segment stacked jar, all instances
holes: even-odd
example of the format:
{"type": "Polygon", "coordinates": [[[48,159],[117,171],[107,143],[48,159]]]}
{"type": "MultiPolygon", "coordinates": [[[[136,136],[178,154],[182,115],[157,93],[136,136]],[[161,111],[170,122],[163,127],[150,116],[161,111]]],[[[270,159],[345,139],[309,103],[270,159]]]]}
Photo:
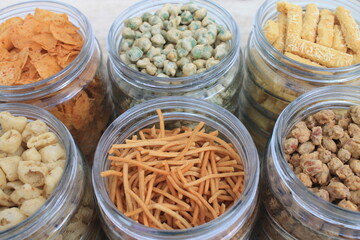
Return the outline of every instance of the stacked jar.
{"type": "MultiPolygon", "coordinates": [[[[13,154],[7,154],[8,157],[15,156],[23,159],[24,164],[28,163],[29,169],[32,163],[35,167],[29,173],[29,178],[39,176],[40,172],[40,166],[47,165],[49,172],[49,177],[53,180],[60,177],[56,187],[41,206],[36,204],[30,197],[26,187],[21,192],[20,187],[28,184],[22,184],[19,180],[11,182],[10,180],[17,180],[8,178],[2,185],[1,189],[2,219],[0,239],[97,239],[100,233],[100,229],[96,212],[94,208],[95,203],[92,196],[93,195],[87,167],[83,157],[76,145],[68,129],[56,118],[48,112],[38,107],[25,104],[11,103],[7,104],[0,104],[0,110],[3,114],[1,121],[4,126],[8,127],[13,126],[15,130],[18,123],[17,117],[27,117],[28,124],[35,123],[32,134],[35,136],[43,131],[39,120],[45,123],[50,132],[55,134],[65,151],[65,155],[58,160],[59,164],[55,162],[50,162],[50,159],[45,159],[45,164],[33,161],[36,157],[36,150],[32,149],[31,155],[25,153],[23,148],[19,151],[13,154]],[[25,219],[9,228],[4,228],[19,217],[15,214],[6,216],[2,213],[10,206],[14,206],[10,201],[10,205],[6,205],[6,197],[7,191],[17,191],[25,195],[20,196],[19,202],[25,206],[20,207],[20,212],[27,210],[34,213],[25,219]],[[63,166],[63,170],[62,176],[57,176],[56,171],[50,169],[59,168],[55,166],[63,166]],[[32,205],[27,205],[28,210],[23,203],[26,201],[32,201],[32,205]],[[13,120],[7,123],[8,118],[13,120]],[[63,165],[59,162],[65,162],[63,165]],[[38,210],[34,211],[37,206],[38,210]]],[[[56,146],[47,156],[52,158],[58,156],[56,146]]],[[[1,153],[1,162],[7,161],[2,148],[1,153]]],[[[42,153],[40,145],[36,148],[42,153]]],[[[50,184],[46,179],[44,184],[50,184]]],[[[25,136],[24,132],[29,130],[24,130],[22,135],[25,136]]],[[[8,142],[14,142],[10,138],[8,142]]],[[[13,211],[14,207],[9,208],[13,211]]],[[[15,199],[10,195],[12,200],[15,199]]]]}
{"type": "Polygon", "coordinates": [[[259,160],[256,149],[249,134],[239,120],[228,111],[216,105],[197,99],[181,97],[163,97],[147,101],[132,108],[121,115],[110,125],[103,135],[96,150],[95,161],[92,174],[95,193],[99,206],[102,224],[104,230],[110,239],[126,238],[131,239],[212,239],[216,238],[227,239],[249,239],[257,215],[258,203],[259,160]],[[131,219],[118,209],[112,201],[108,189],[110,185],[106,178],[101,177],[100,173],[109,169],[110,165],[108,158],[110,149],[113,144],[123,143],[128,138],[139,131],[147,127],[151,127],[159,123],[158,117],[154,114],[156,109],[161,109],[164,113],[165,125],[178,127],[180,122],[185,123],[186,128],[195,125],[200,122],[204,122],[207,130],[218,130],[221,138],[232,143],[243,162],[245,175],[244,188],[240,196],[227,211],[213,220],[195,227],[184,229],[165,230],[148,227],[131,219]]]}
{"type": "MultiPolygon", "coordinates": [[[[125,27],[126,20],[136,17],[148,18],[147,14],[152,13],[162,8],[166,4],[185,4],[189,1],[181,0],[163,0],[155,2],[142,1],[134,5],[128,9],[115,20],[108,34],[107,45],[109,55],[108,66],[108,70],[113,91],[112,100],[118,108],[116,111],[119,114],[135,105],[147,100],[163,96],[187,96],[205,100],[219,105],[234,113],[237,108],[238,104],[237,100],[243,78],[242,63],[242,59],[240,47],[240,33],[237,25],[235,21],[227,11],[217,4],[210,1],[194,1],[190,4],[194,4],[199,8],[203,8],[207,10],[207,16],[217,24],[225,26],[231,32],[232,36],[227,54],[214,66],[210,63],[208,69],[202,66],[202,71],[190,76],[172,77],[153,75],[139,71],[135,66],[131,67],[120,56],[123,47],[131,47],[132,43],[121,44],[124,37],[123,31],[125,27]]],[[[151,38],[151,34],[149,31],[145,37],[151,38]]],[[[184,31],[188,27],[182,28],[180,26],[179,30],[184,31]]],[[[215,26],[215,32],[218,32],[215,26]]]]}
{"type": "MultiPolygon", "coordinates": [[[[330,86],[316,89],[309,92],[303,95],[288,105],[280,115],[275,125],[273,134],[269,142],[265,157],[265,166],[263,188],[264,189],[263,204],[264,208],[261,226],[261,239],[356,239],[360,239],[360,213],[355,210],[350,210],[339,206],[323,199],[315,194],[304,185],[303,181],[300,181],[288,162],[284,148],[284,141],[289,135],[294,126],[301,120],[306,121],[310,121],[309,116],[322,110],[334,110],[334,112],[343,113],[352,106],[356,105],[360,105],[360,87],[338,86],[330,86]]],[[[323,189],[330,191],[329,188],[324,187],[323,189]]],[[[329,181],[336,181],[336,178],[329,181]]],[[[333,159],[337,155],[332,155],[333,159]]],[[[356,156],[353,157],[356,162],[356,156]]]]}
{"type": "MultiPolygon", "coordinates": [[[[103,71],[101,49],[95,37],[90,23],[87,18],[83,14],[73,7],[64,3],[56,2],[35,1],[18,4],[2,9],[0,13],[0,22],[4,22],[8,19],[15,17],[26,17],[28,13],[34,14],[35,9],[42,9],[61,14],[65,14],[70,18],[72,24],[79,28],[77,32],[81,35],[83,42],[83,46],[74,60],[60,71],[40,81],[22,85],[2,86],[0,90],[0,103],[6,103],[15,102],[32,104],[43,108],[51,112],[67,126],[79,146],[91,163],[97,142],[108,124],[112,113],[112,107],[108,99],[110,89],[107,80],[103,71]]],[[[45,61],[44,65],[51,64],[45,61]]],[[[69,55],[69,60],[73,55],[69,55]]]]}
{"type": "MultiPolygon", "coordinates": [[[[266,142],[271,134],[276,120],[280,113],[290,102],[294,100],[302,94],[312,89],[323,86],[336,84],[359,85],[360,64],[345,67],[335,68],[327,68],[312,66],[295,61],[276,50],[266,38],[264,32],[264,27],[268,20],[275,18],[277,6],[275,0],[268,0],[261,6],[256,15],[254,26],[245,51],[246,76],[244,81],[243,88],[240,94],[240,103],[239,117],[244,123],[251,133],[260,152],[264,151],[266,142]]],[[[360,6],[358,2],[354,0],[348,1],[339,1],[317,0],[310,3],[314,3],[321,9],[323,8],[333,10],[340,6],[350,9],[353,17],[360,23],[360,6]]],[[[294,0],[289,2],[300,6],[304,9],[310,2],[298,1],[294,0]]]]}

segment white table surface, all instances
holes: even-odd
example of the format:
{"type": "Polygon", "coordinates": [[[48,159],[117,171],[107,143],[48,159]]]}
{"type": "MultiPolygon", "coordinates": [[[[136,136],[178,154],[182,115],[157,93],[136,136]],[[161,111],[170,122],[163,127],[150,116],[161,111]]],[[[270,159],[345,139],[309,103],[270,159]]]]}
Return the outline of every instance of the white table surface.
{"type": "MultiPolygon", "coordinates": [[[[75,7],[88,17],[91,23],[105,55],[106,47],[106,41],[107,33],[114,19],[127,8],[137,2],[136,0],[61,0],[75,7]]],[[[241,46],[244,47],[246,43],[253,24],[253,20],[257,10],[264,0],[212,0],[224,7],[234,17],[240,28],[241,36],[241,46]]],[[[19,2],[24,2],[24,0],[0,0],[0,9],[19,2]]],[[[148,0],[152,2],[156,0],[148,0]]]]}

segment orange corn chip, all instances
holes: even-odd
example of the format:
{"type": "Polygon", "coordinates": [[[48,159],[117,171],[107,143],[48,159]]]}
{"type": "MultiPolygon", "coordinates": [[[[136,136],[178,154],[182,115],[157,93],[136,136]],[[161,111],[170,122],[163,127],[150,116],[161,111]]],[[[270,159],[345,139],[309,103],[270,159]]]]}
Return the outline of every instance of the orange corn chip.
{"type": "Polygon", "coordinates": [[[36,8],[34,15],[35,19],[40,20],[38,21],[50,22],[50,21],[59,23],[68,22],[68,16],[65,14],[60,14],[46,10],[42,9],[36,8]]]}
{"type": "Polygon", "coordinates": [[[57,41],[53,36],[52,34],[48,33],[42,33],[37,35],[36,35],[32,37],[32,40],[37,43],[41,45],[42,48],[49,51],[50,50],[56,47],[57,43],[57,41]]]}
{"type": "Polygon", "coordinates": [[[0,33],[2,33],[6,30],[16,25],[22,24],[24,20],[19,17],[13,17],[15,18],[11,18],[0,24],[0,33]]]}
{"type": "Polygon", "coordinates": [[[0,33],[0,48],[4,48],[8,50],[12,49],[14,45],[13,44],[10,38],[11,34],[11,29],[8,29],[4,31],[5,32],[0,33]]]}
{"type": "Polygon", "coordinates": [[[71,24],[59,24],[51,23],[50,26],[50,30],[54,37],[56,39],[65,43],[78,46],[81,46],[83,43],[82,37],[75,31],[79,30],[71,24]]]}
{"type": "Polygon", "coordinates": [[[68,65],[76,58],[79,53],[78,51],[73,51],[75,52],[70,52],[70,53],[64,56],[59,55],[55,58],[57,58],[57,63],[63,68],[64,68],[68,65]]]}
{"type": "Polygon", "coordinates": [[[43,54],[40,58],[33,61],[32,62],[39,74],[43,79],[47,78],[57,73],[63,69],[58,65],[55,57],[48,54],[43,54]]]}
{"type": "Polygon", "coordinates": [[[20,69],[18,65],[14,62],[0,62],[0,85],[4,85],[9,86],[13,85],[20,77],[21,70],[20,69]]]}
{"type": "Polygon", "coordinates": [[[23,68],[27,61],[29,54],[29,49],[27,48],[22,49],[17,55],[17,58],[16,63],[19,65],[20,69],[24,69],[23,68]]]}
{"type": "Polygon", "coordinates": [[[90,109],[90,101],[88,96],[86,92],[85,91],[81,91],[73,107],[72,114],[72,123],[76,129],[80,129],[80,128],[85,125],[83,123],[90,120],[86,118],[88,118],[91,116],[90,109]]]}
{"type": "Polygon", "coordinates": [[[10,54],[7,49],[3,48],[0,47],[0,62],[4,61],[9,60],[10,56],[10,54]]]}

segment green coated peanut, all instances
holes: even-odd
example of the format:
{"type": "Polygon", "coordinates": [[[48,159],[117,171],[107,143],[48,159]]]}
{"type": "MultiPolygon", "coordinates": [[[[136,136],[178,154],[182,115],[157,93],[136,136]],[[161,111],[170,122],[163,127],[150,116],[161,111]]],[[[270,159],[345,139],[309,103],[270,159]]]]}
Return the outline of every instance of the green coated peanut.
{"type": "Polygon", "coordinates": [[[155,25],[151,27],[151,31],[150,29],[152,35],[160,34],[162,29],[161,29],[160,25],[155,25]]]}
{"type": "Polygon", "coordinates": [[[193,17],[191,13],[192,12],[187,11],[185,11],[181,13],[181,24],[187,24],[191,23],[192,19],[193,21],[193,17]]]}
{"type": "Polygon", "coordinates": [[[226,43],[222,43],[220,44],[215,48],[214,53],[214,58],[218,60],[220,60],[227,55],[228,51],[228,47],[226,43]]]}
{"type": "Polygon", "coordinates": [[[158,48],[152,46],[148,51],[146,55],[150,60],[153,60],[154,57],[157,56],[161,55],[161,50],[162,49],[158,48]]]}
{"type": "Polygon", "coordinates": [[[199,21],[192,21],[189,26],[189,30],[193,32],[194,32],[199,29],[201,28],[201,22],[199,21]]]}
{"type": "Polygon", "coordinates": [[[156,74],[157,68],[154,64],[150,63],[146,66],[146,72],[149,74],[154,76],[156,74]]]}
{"type": "Polygon", "coordinates": [[[121,50],[121,51],[125,51],[129,50],[132,46],[134,42],[134,40],[130,39],[122,39],[121,42],[120,46],[121,50]]]}
{"type": "Polygon", "coordinates": [[[181,31],[180,31],[176,29],[170,29],[166,34],[166,38],[169,42],[173,43],[177,43],[181,36],[181,31]]]}
{"type": "Polygon", "coordinates": [[[143,22],[148,22],[150,17],[154,15],[150,14],[152,13],[146,12],[144,14],[143,12],[142,18],[143,22]]]}
{"type": "Polygon", "coordinates": [[[200,21],[204,19],[206,17],[207,13],[207,9],[203,8],[200,9],[195,11],[194,15],[194,19],[196,20],[200,20],[200,21]]]}
{"type": "Polygon", "coordinates": [[[192,63],[187,63],[189,64],[185,64],[182,69],[183,73],[184,76],[188,76],[192,75],[196,73],[197,69],[196,65],[192,63]]]}
{"type": "Polygon", "coordinates": [[[211,57],[213,54],[213,48],[209,45],[205,45],[203,51],[203,53],[202,58],[206,60],[210,58],[211,58],[211,57]]]}
{"type": "Polygon", "coordinates": [[[181,9],[180,5],[170,4],[172,6],[169,6],[168,11],[169,12],[171,16],[176,16],[180,14],[181,10],[181,9]]]}
{"type": "Polygon", "coordinates": [[[163,69],[165,74],[167,74],[169,76],[175,76],[177,68],[177,67],[176,63],[166,60],[164,63],[164,67],[163,69]]]}
{"type": "Polygon", "coordinates": [[[201,59],[203,54],[204,46],[205,45],[196,45],[191,51],[192,58],[195,59],[201,59]]]}
{"type": "Polygon", "coordinates": [[[205,68],[206,60],[202,59],[198,59],[192,62],[196,65],[196,66],[198,70],[202,68],[205,68]]]}
{"type": "Polygon", "coordinates": [[[143,34],[139,31],[135,31],[135,39],[141,38],[143,34]]]}
{"type": "Polygon", "coordinates": [[[162,24],[161,18],[158,16],[152,15],[154,16],[150,16],[149,19],[149,21],[148,22],[152,25],[162,24]]]}
{"type": "Polygon", "coordinates": [[[175,48],[173,44],[166,44],[163,50],[162,49],[162,54],[167,55],[171,50],[175,48]]]}
{"type": "Polygon", "coordinates": [[[169,12],[165,9],[163,8],[159,10],[156,12],[156,15],[160,17],[160,19],[164,21],[164,20],[168,20],[170,16],[169,12]]]}
{"type": "Polygon", "coordinates": [[[184,38],[180,41],[179,41],[182,47],[183,48],[187,50],[187,51],[191,51],[193,47],[194,48],[196,46],[197,42],[194,38],[190,37],[185,37],[187,38],[184,38]]]}
{"type": "Polygon", "coordinates": [[[185,64],[190,63],[190,60],[188,58],[184,57],[183,57],[179,59],[176,63],[179,68],[182,68],[185,64]]]}
{"type": "Polygon", "coordinates": [[[166,27],[167,30],[170,30],[174,28],[176,29],[180,24],[181,22],[181,17],[179,16],[175,16],[177,17],[171,17],[166,27]]]}
{"type": "Polygon", "coordinates": [[[231,40],[232,39],[232,35],[230,31],[228,29],[221,25],[219,25],[218,28],[218,32],[217,39],[222,40],[220,41],[224,41],[231,40]]]}
{"type": "Polygon", "coordinates": [[[199,8],[197,5],[191,2],[184,4],[181,8],[181,10],[186,11],[188,11],[192,13],[198,10],[199,8]]]}
{"type": "Polygon", "coordinates": [[[156,46],[161,46],[165,44],[166,42],[164,38],[161,34],[156,34],[152,37],[151,38],[151,42],[156,46]]]}
{"type": "Polygon", "coordinates": [[[152,36],[152,34],[148,31],[143,33],[143,37],[150,39],[152,36]]]}
{"type": "Polygon", "coordinates": [[[185,25],[180,25],[182,26],[178,26],[177,29],[181,31],[184,31],[188,29],[189,28],[185,25]]]}
{"type": "Polygon", "coordinates": [[[150,59],[148,58],[145,58],[141,59],[136,62],[136,66],[140,68],[146,68],[147,65],[150,64],[150,59]]]}
{"type": "Polygon", "coordinates": [[[215,23],[216,24],[215,20],[207,16],[202,20],[202,24],[205,28],[208,24],[212,23],[215,23]]]}
{"type": "Polygon", "coordinates": [[[131,64],[131,62],[128,57],[127,54],[123,53],[125,54],[121,54],[120,57],[120,58],[125,64],[129,65],[127,64],[131,64]]]}
{"type": "Polygon", "coordinates": [[[206,63],[206,69],[208,69],[214,66],[218,63],[219,63],[219,60],[216,60],[212,58],[211,58],[207,60],[206,63]]]}
{"type": "Polygon", "coordinates": [[[153,62],[155,66],[159,68],[163,68],[164,67],[164,63],[166,59],[166,55],[162,54],[163,55],[156,56],[153,58],[153,62]]]}
{"type": "Polygon", "coordinates": [[[135,40],[134,45],[134,47],[136,47],[140,48],[143,52],[147,52],[151,47],[152,46],[151,42],[148,38],[144,37],[142,37],[140,38],[135,40]]]}
{"type": "Polygon", "coordinates": [[[182,38],[193,37],[193,32],[189,30],[185,30],[181,32],[181,36],[182,38]]]}
{"type": "Polygon", "coordinates": [[[151,26],[152,27],[148,22],[144,22],[144,24],[143,22],[139,28],[139,30],[143,33],[151,30],[151,26]]]}
{"type": "Polygon", "coordinates": [[[125,21],[125,26],[131,28],[133,30],[137,30],[140,26],[142,23],[142,18],[140,17],[133,17],[135,18],[131,18],[125,21]]]}
{"type": "Polygon", "coordinates": [[[167,55],[167,59],[173,62],[176,62],[178,60],[177,51],[174,49],[172,49],[167,55]]]}
{"type": "Polygon", "coordinates": [[[130,61],[135,62],[139,60],[143,55],[143,53],[140,48],[136,47],[132,47],[127,53],[128,57],[130,60],[130,61]]]}
{"type": "Polygon", "coordinates": [[[134,39],[135,37],[135,31],[130,28],[126,27],[125,27],[122,32],[122,36],[127,39],[134,39]]]}

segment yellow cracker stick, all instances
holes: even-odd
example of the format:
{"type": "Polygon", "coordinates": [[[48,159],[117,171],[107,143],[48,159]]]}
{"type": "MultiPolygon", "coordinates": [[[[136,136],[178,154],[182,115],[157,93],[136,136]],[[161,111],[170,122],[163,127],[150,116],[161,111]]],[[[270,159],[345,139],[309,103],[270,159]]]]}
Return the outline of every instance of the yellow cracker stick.
{"type": "Polygon", "coordinates": [[[278,23],[272,20],[268,20],[264,27],[263,31],[264,31],[265,36],[272,45],[279,36],[279,28],[278,23]]]}
{"type": "Polygon", "coordinates": [[[349,10],[348,10],[343,7],[338,7],[336,10],[336,16],[340,24],[343,35],[344,35],[345,41],[348,47],[357,53],[359,53],[360,51],[360,31],[358,26],[355,20],[351,15],[349,10]]]}
{"type": "Polygon", "coordinates": [[[334,31],[334,22],[335,18],[334,13],[329,10],[325,9],[320,12],[320,20],[319,22],[317,31],[318,35],[316,39],[316,43],[327,47],[331,47],[333,45],[334,31]]]}
{"type": "Polygon", "coordinates": [[[300,39],[301,35],[302,27],[302,10],[301,6],[299,6],[292,4],[287,4],[287,20],[286,39],[285,44],[287,45],[291,43],[292,41],[296,39],[300,39]]]}
{"type": "Polygon", "coordinates": [[[319,19],[319,11],[316,5],[317,4],[308,4],[306,7],[306,11],[305,13],[302,27],[301,38],[312,42],[315,42],[316,36],[316,32],[319,19]]]}
{"type": "Polygon", "coordinates": [[[279,36],[275,42],[274,42],[273,46],[279,51],[283,53],[284,51],[285,45],[286,29],[287,21],[287,17],[285,13],[280,13],[280,16],[279,14],[278,18],[279,36]]]}
{"type": "Polygon", "coordinates": [[[345,43],[345,41],[341,30],[339,25],[335,25],[334,28],[334,37],[332,47],[333,48],[339,51],[347,53],[347,47],[345,43]]]}
{"type": "Polygon", "coordinates": [[[285,52],[285,56],[286,56],[298,62],[309,65],[317,67],[324,67],[319,64],[311,61],[307,59],[301,57],[288,52],[285,52]]]}
{"type": "Polygon", "coordinates": [[[297,40],[293,40],[291,44],[287,45],[286,51],[295,54],[313,61],[318,63],[326,67],[335,68],[339,67],[343,67],[352,65],[353,61],[353,56],[349,54],[344,53],[331,48],[326,47],[309,41],[300,39],[295,39],[297,40]]]}

